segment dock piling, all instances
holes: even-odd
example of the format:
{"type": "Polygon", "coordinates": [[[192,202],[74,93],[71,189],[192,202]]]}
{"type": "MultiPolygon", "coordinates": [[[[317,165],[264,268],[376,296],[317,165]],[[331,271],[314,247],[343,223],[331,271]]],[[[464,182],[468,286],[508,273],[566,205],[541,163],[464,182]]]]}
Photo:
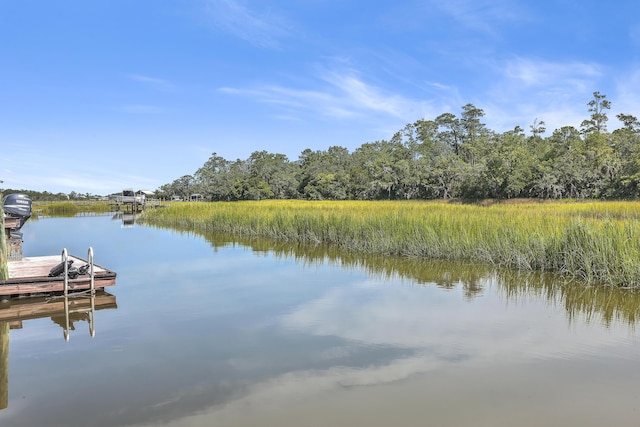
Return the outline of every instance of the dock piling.
{"type": "Polygon", "coordinates": [[[10,327],[8,322],[0,322],[0,410],[7,408],[8,404],[8,375],[9,371],[8,367],[9,361],[9,331],[10,327]]]}

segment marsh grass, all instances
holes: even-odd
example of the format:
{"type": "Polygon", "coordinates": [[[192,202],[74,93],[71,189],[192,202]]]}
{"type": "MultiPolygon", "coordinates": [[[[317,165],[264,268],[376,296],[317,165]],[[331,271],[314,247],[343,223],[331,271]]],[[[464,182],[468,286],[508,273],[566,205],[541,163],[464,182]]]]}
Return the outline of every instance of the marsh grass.
{"type": "Polygon", "coordinates": [[[104,213],[113,211],[112,206],[105,202],[73,202],[70,201],[66,202],[54,202],[43,204],[34,204],[34,208],[43,215],[52,216],[74,216],[80,213],[104,213]]]}
{"type": "Polygon", "coordinates": [[[299,242],[307,244],[329,244],[344,250],[381,255],[396,255],[408,257],[481,262],[497,267],[506,267],[526,271],[552,271],[587,282],[614,286],[639,287],[640,281],[640,204],[632,202],[552,203],[494,204],[488,206],[439,202],[297,201],[280,201],[199,203],[183,203],[147,211],[141,220],[146,223],[192,230],[200,233],[219,232],[242,236],[264,237],[285,242],[299,242]]]}

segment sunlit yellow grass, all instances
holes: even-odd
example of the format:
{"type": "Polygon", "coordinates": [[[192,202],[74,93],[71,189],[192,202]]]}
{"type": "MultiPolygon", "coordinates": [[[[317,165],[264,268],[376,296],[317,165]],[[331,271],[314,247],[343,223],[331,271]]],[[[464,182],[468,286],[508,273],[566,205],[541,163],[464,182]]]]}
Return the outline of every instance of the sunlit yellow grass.
{"type": "Polygon", "coordinates": [[[457,260],[471,260],[524,270],[555,271],[593,283],[637,287],[640,282],[640,203],[626,202],[496,204],[490,206],[466,205],[438,202],[356,201],[296,201],[182,203],[146,212],[143,220],[151,224],[184,228],[204,232],[216,231],[246,236],[263,236],[283,241],[333,244],[343,249],[370,253],[457,260]]]}
{"type": "Polygon", "coordinates": [[[44,215],[65,216],[73,216],[81,212],[103,213],[112,211],[113,209],[107,202],[76,202],[66,201],[64,202],[54,202],[42,204],[34,203],[34,209],[40,212],[44,215]]]}

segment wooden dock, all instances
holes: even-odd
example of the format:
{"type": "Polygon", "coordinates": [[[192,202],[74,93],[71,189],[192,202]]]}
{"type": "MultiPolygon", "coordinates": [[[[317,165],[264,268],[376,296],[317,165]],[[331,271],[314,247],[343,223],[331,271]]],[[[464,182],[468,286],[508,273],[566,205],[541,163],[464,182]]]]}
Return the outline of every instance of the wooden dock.
{"type": "Polygon", "coordinates": [[[12,235],[12,231],[20,228],[20,219],[4,215],[0,219],[1,227],[4,231],[0,236],[0,301],[6,301],[16,297],[61,293],[66,295],[77,291],[102,289],[116,284],[116,273],[94,263],[93,249],[89,248],[86,260],[67,254],[67,250],[63,249],[61,255],[33,257],[23,257],[22,246],[22,234],[12,235]],[[60,264],[63,260],[72,261],[73,275],[65,271],[61,274],[51,277],[49,275],[52,268],[60,264]],[[86,271],[81,267],[86,267],[86,271]]]}
{"type": "MultiPolygon", "coordinates": [[[[7,263],[8,267],[8,278],[0,281],[0,296],[21,296],[37,294],[63,292],[65,279],[63,275],[52,277],[48,276],[51,268],[59,264],[61,260],[61,255],[26,257],[19,260],[11,260],[7,263]]],[[[94,289],[102,289],[116,284],[116,273],[94,263],[94,289]]],[[[68,292],[84,290],[89,290],[91,286],[91,275],[85,274],[73,279],[67,278],[68,292]]],[[[87,264],[87,261],[70,254],[67,259],[73,261],[73,267],[79,268],[87,264]]]]}
{"type": "Polygon", "coordinates": [[[20,219],[18,218],[4,216],[4,227],[5,229],[16,228],[18,227],[20,223],[20,219]]]}

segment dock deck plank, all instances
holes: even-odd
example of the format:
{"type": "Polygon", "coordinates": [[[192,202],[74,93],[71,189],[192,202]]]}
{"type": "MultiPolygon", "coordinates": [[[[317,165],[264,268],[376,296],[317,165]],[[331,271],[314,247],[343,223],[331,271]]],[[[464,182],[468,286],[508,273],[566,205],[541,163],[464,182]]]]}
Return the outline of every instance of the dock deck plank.
{"type": "Polygon", "coordinates": [[[20,224],[20,220],[19,218],[11,217],[4,216],[4,218],[5,226],[4,224],[5,229],[17,228],[20,224]]]}
{"type": "MultiPolygon", "coordinates": [[[[18,260],[12,260],[8,262],[8,279],[0,282],[0,295],[16,295],[40,293],[62,292],[64,288],[64,280],[63,276],[48,277],[50,269],[61,262],[61,255],[54,255],[50,256],[28,257],[18,260]]],[[[94,263],[94,284],[96,289],[115,285],[116,273],[94,263]]],[[[68,279],[69,291],[90,289],[90,278],[87,274],[74,279],[68,279]]],[[[88,262],[74,255],[69,255],[67,260],[74,260],[73,267],[80,268],[88,262]]]]}
{"type": "MultiPolygon", "coordinates": [[[[53,255],[51,256],[29,257],[18,260],[8,262],[8,267],[9,279],[43,277],[47,277],[51,268],[55,266],[61,262],[61,255],[53,255]]],[[[78,268],[86,264],[87,261],[69,254],[68,259],[74,261],[73,266],[78,268]]],[[[97,274],[109,271],[98,265],[94,264],[94,273],[97,274]]]]}

